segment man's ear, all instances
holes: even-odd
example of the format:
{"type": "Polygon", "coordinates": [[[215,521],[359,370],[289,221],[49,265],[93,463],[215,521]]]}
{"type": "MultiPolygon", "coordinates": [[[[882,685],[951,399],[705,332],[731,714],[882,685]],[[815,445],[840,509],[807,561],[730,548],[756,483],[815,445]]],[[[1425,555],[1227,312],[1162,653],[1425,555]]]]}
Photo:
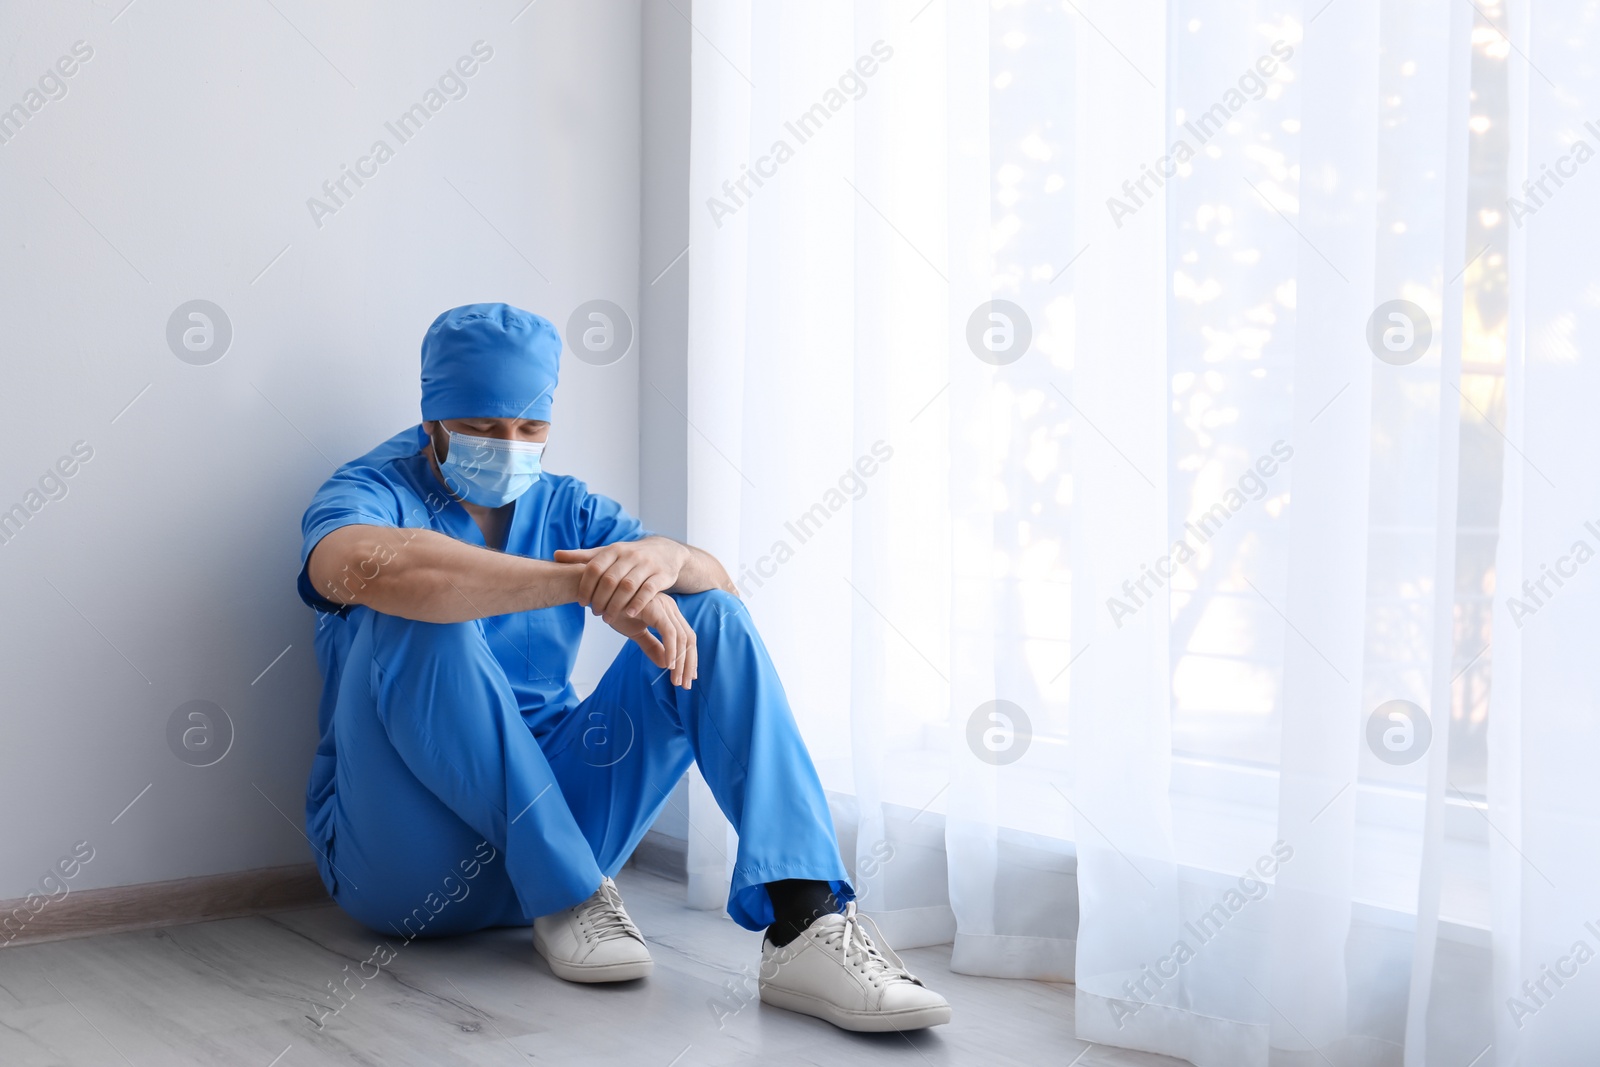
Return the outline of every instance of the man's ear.
{"type": "Polygon", "coordinates": [[[429,440],[429,444],[436,461],[442,463],[448,454],[448,436],[445,437],[445,448],[441,450],[438,430],[442,429],[442,423],[438,420],[424,420],[422,424],[429,440]]]}

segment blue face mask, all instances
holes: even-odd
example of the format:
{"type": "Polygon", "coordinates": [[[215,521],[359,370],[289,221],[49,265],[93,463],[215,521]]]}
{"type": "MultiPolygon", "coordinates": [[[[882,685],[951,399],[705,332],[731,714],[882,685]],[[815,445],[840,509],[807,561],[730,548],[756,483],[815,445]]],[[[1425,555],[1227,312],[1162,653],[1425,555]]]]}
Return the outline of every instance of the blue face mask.
{"type": "Polygon", "coordinates": [[[467,501],[480,506],[495,508],[511,502],[527,491],[540,477],[543,443],[506,440],[460,434],[445,428],[449,438],[447,458],[439,464],[448,488],[467,501]]]}

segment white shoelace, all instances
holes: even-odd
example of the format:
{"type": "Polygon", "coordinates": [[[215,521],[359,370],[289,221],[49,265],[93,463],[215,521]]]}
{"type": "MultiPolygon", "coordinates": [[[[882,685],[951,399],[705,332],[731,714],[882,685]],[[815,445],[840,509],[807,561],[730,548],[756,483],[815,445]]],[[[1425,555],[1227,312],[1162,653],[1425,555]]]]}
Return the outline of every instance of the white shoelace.
{"type": "Polygon", "coordinates": [[[606,878],[595,894],[579,907],[578,917],[581,924],[586,926],[597,941],[604,941],[623,936],[629,936],[643,942],[642,935],[626,912],[619,892],[611,879],[606,878]]]}
{"type": "Polygon", "coordinates": [[[883,936],[870,917],[858,914],[854,901],[847,903],[842,925],[832,926],[820,940],[828,949],[842,956],[846,966],[859,970],[875,986],[896,981],[908,981],[921,985],[920,981],[908,971],[900,957],[884,943],[882,950],[867,933],[862,924],[869,925],[880,942],[883,936]]]}

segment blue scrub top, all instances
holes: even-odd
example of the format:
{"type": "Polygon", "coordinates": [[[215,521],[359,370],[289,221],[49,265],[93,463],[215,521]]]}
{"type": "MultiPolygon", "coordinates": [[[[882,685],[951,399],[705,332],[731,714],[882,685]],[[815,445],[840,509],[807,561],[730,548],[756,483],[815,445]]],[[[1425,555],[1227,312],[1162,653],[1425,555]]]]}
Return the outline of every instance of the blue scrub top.
{"type": "MultiPolygon", "coordinates": [[[[340,467],[318,490],[304,516],[299,595],[318,613],[314,648],[325,681],[319,708],[319,742],[307,791],[307,826],[313,840],[325,840],[335,779],[336,756],[332,721],[346,654],[365,607],[341,605],[316,593],[305,568],[312,550],[331,530],[353,524],[434,530],[472,545],[485,546],[481,531],[466,510],[445,491],[426,457],[427,436],[420,424],[395,435],[365,455],[340,467]]],[[[542,738],[579,699],[570,682],[587,611],[577,603],[482,619],[490,648],[504,669],[528,727],[542,738]]],[[[614,500],[592,492],[578,479],[545,471],[526,493],[513,502],[504,552],[551,561],[556,550],[590,548],[649,536],[649,532],[614,500]]]]}

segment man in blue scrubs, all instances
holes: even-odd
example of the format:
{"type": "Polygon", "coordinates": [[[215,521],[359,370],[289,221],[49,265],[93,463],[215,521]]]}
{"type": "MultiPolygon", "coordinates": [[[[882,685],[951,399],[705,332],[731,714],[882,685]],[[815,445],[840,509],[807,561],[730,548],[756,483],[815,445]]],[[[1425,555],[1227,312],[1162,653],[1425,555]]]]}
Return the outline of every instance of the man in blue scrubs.
{"type": "Polygon", "coordinates": [[[701,550],[648,532],[616,502],[540,465],[550,430],[561,343],[548,320],[503,304],[475,304],[446,311],[432,323],[422,343],[422,421],[340,468],[318,491],[304,517],[300,596],[319,612],[315,646],[325,681],[319,716],[320,740],[308,788],[307,826],[328,891],[349,914],[372,928],[407,938],[532,923],[536,950],[560,978],[580,982],[618,981],[648,976],[651,958],[612,881],[693,759],[740,837],[727,910],[741,927],[764,931],[761,999],[857,1030],[909,1030],[949,1021],[950,1008],[862,927],[824,796],[769,655],[721,563],[701,550]],[[580,701],[570,681],[587,609],[629,639],[593,692],[580,701]]]}

